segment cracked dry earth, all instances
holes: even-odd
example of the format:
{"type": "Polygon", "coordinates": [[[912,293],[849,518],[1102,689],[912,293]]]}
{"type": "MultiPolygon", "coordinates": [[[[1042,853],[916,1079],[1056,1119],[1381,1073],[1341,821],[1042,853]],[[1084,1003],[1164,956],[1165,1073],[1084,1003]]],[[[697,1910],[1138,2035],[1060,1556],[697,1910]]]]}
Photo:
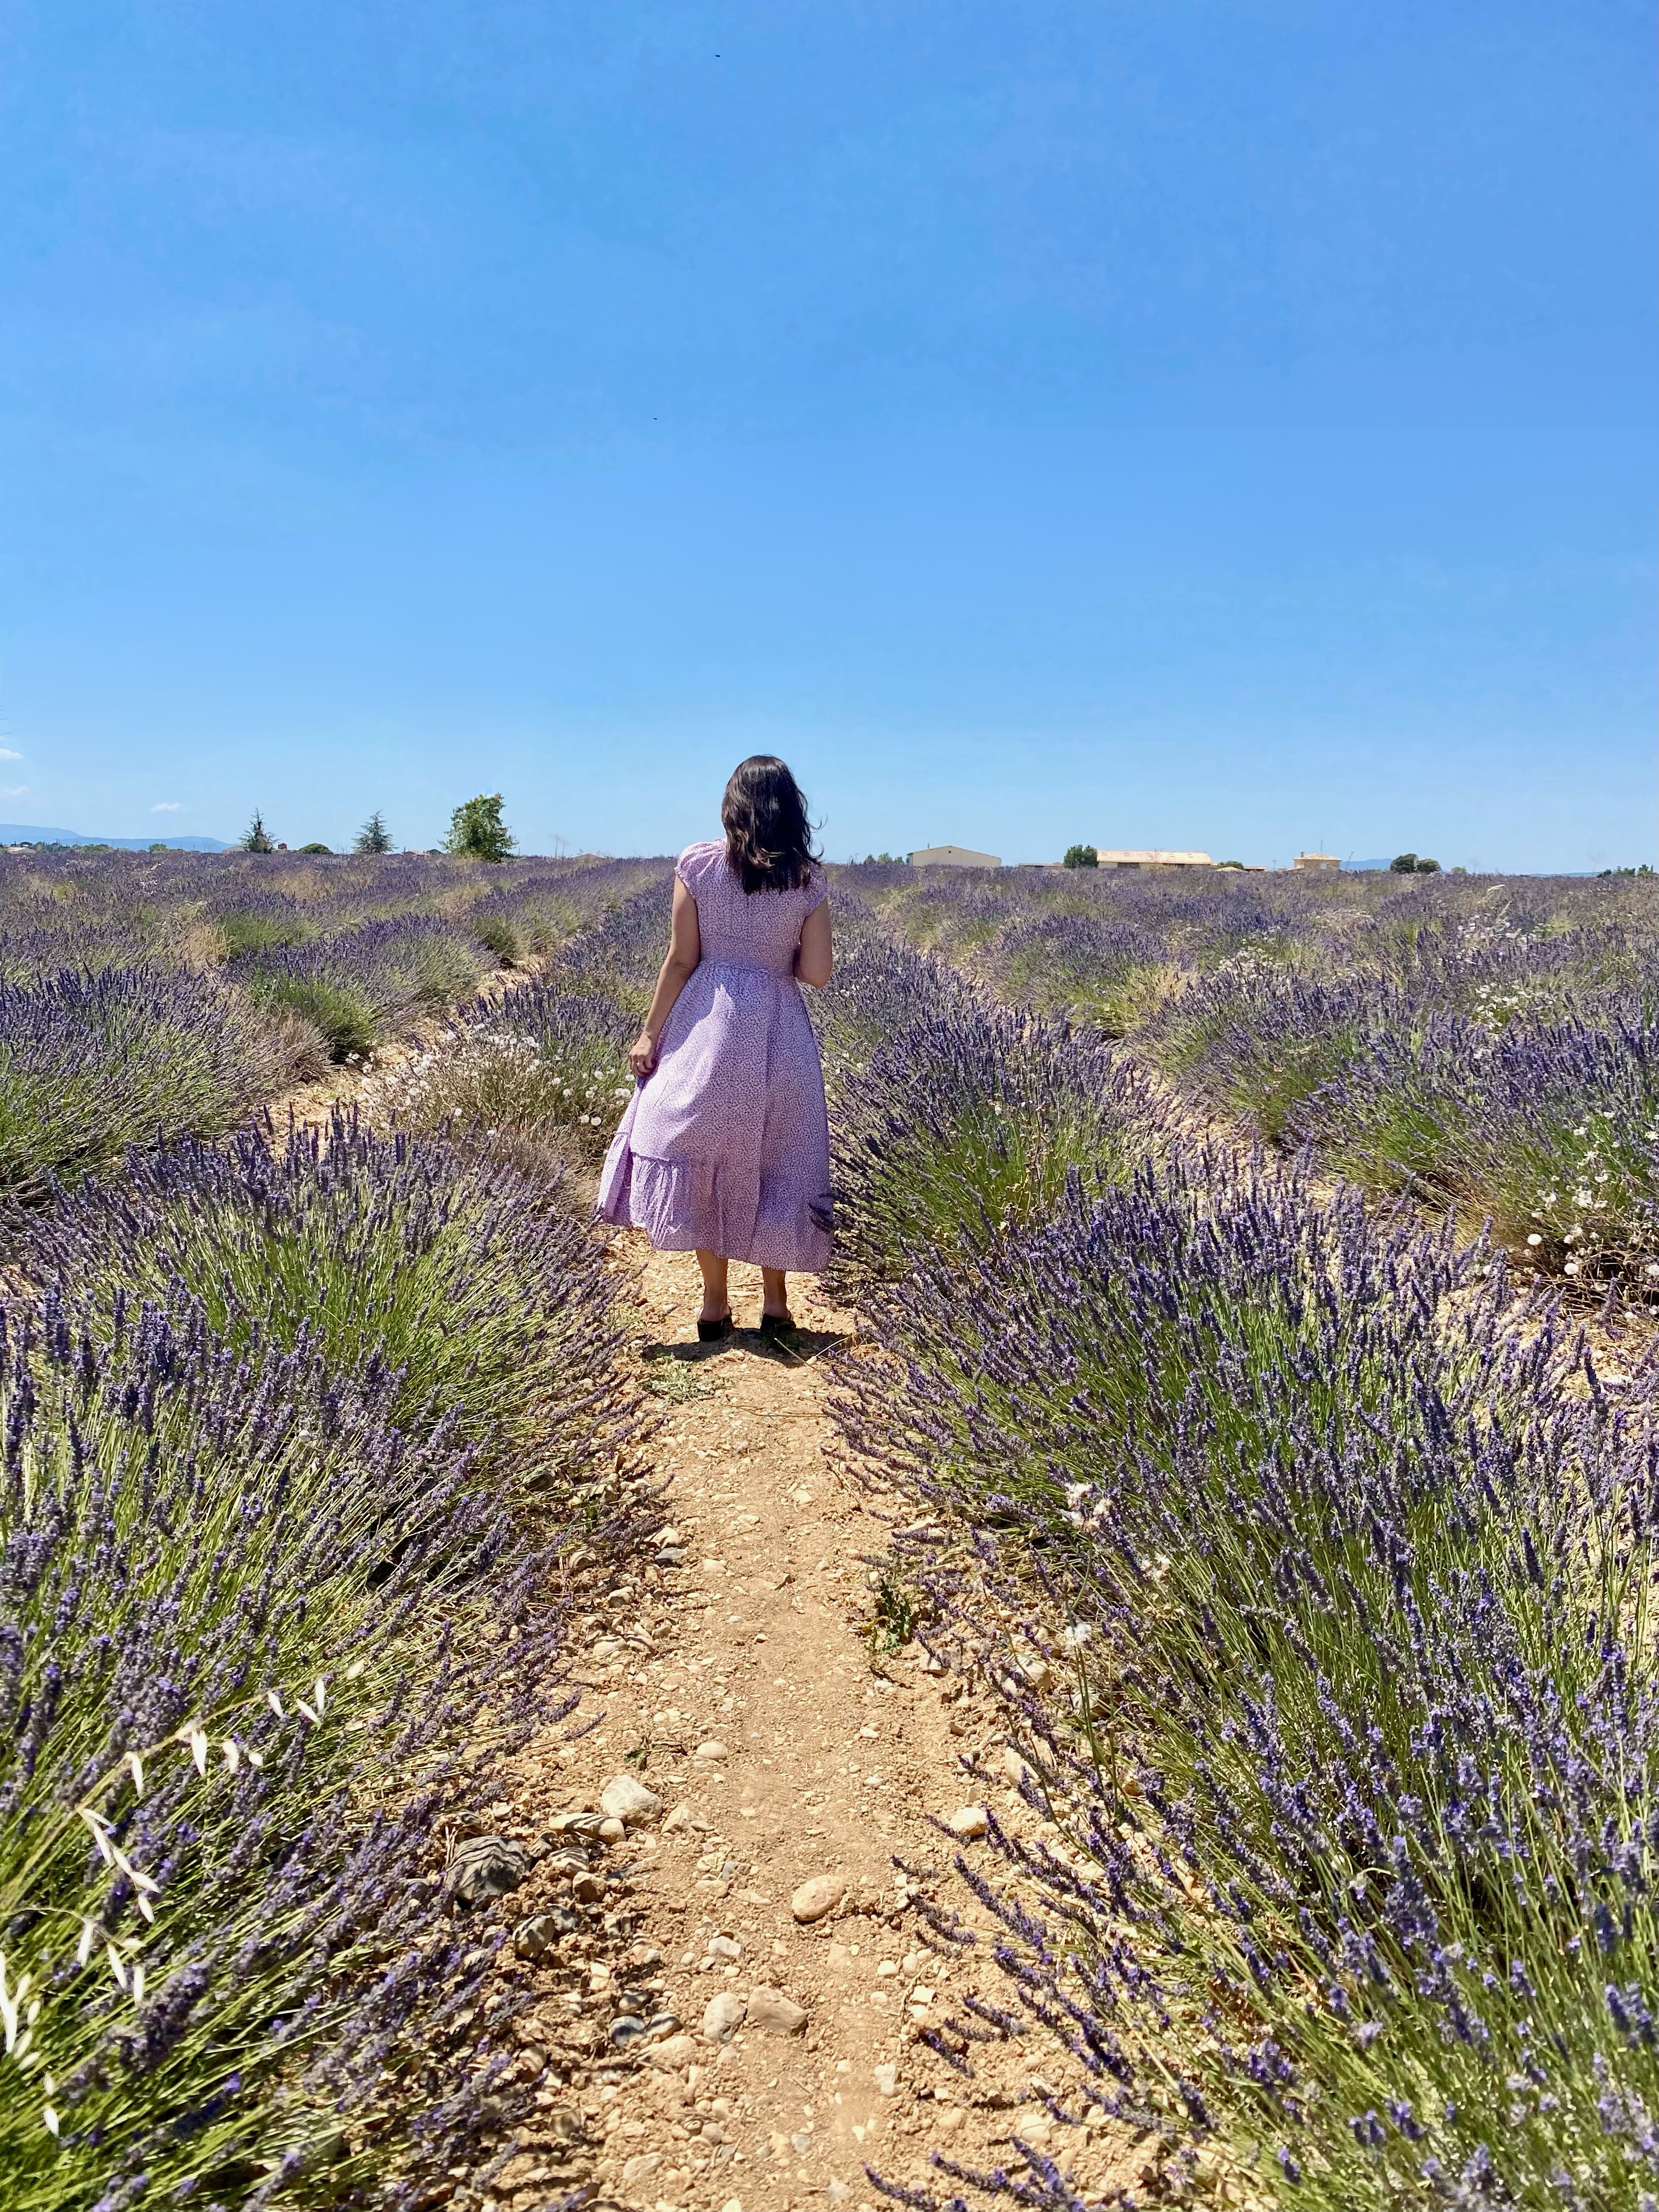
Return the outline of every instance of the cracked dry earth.
{"type": "MultiPolygon", "coordinates": [[[[888,1657],[872,1657],[870,1559],[884,1553],[896,1508],[836,1471],[828,1450],[825,1358],[854,1327],[799,1278],[790,1286],[801,1337],[794,1351],[761,1346],[757,1272],[733,1269],[738,1334],[717,1347],[696,1344],[696,1261],[624,1237],[617,1256],[634,1274],[641,1359],[670,1404],[654,1448],[669,1521],[661,1560],[580,1617],[587,1735],[521,1753],[514,1797],[488,1808],[492,1825],[534,1862],[523,1886],[500,1903],[520,1955],[505,1968],[535,1999],[517,2026],[522,2078],[536,2081],[537,2118],[507,2161],[456,2182],[454,2205],[530,2212],[584,2188],[588,2205],[672,2212],[787,2212],[787,2208],[884,2204],[866,2167],[915,2187],[935,2148],[981,2171],[1019,2161],[1011,2136],[1045,2147],[1089,2196],[1151,2180],[1133,2143],[1095,2112],[1087,2126],[1056,2126],[1045,2100],[1074,2069],[1042,2039],[973,2045],[969,2081],[917,2039],[979,1990],[994,2004],[1005,1993],[983,1940],[965,1953],[933,1935],[893,1859],[945,1870],[952,1843],[930,1823],[988,1798],[963,1765],[970,1750],[996,1760],[1001,1741],[969,1686],[911,1644],[888,1657]],[[617,1778],[659,1800],[619,1825],[617,1778]]],[[[1011,1790],[995,1784],[998,1815],[1017,1826],[1030,1817],[1011,1790]]],[[[959,1882],[950,1900],[969,1926],[988,1924],[959,1882]]]]}

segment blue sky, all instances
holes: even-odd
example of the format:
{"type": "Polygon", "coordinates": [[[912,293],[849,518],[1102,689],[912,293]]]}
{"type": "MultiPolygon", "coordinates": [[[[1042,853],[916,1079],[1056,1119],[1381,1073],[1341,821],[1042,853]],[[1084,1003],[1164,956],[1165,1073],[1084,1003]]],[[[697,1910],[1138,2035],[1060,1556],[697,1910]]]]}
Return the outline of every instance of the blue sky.
{"type": "Polygon", "coordinates": [[[0,817],[114,834],[237,833],[256,804],[279,836],[341,842],[379,805],[402,842],[434,842],[459,799],[499,787],[525,846],[668,850],[714,830],[724,775],[747,751],[781,750],[809,787],[832,856],[952,840],[1026,860],[1085,838],[1276,862],[1304,846],[1528,869],[1656,860],[1655,141],[1649,8],[1604,0],[1397,0],[1383,9],[1280,0],[1024,0],[561,5],[544,0],[214,6],[206,0],[0,0],[0,817]]]}

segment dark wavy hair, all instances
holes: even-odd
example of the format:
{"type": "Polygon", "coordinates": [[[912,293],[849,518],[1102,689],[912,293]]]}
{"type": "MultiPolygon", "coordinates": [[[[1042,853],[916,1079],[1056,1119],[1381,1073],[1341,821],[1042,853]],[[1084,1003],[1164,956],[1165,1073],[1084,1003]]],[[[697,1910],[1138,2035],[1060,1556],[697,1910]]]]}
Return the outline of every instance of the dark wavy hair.
{"type": "Polygon", "coordinates": [[[728,866],[739,876],[744,892],[797,888],[805,883],[817,859],[805,798],[786,763],[773,756],[754,756],[742,762],[731,775],[721,805],[721,821],[726,830],[728,866]]]}

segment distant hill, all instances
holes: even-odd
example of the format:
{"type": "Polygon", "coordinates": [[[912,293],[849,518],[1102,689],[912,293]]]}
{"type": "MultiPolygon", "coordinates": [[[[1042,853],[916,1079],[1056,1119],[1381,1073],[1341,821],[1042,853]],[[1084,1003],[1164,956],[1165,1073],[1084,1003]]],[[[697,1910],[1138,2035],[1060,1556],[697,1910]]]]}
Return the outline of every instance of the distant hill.
{"type": "Polygon", "coordinates": [[[72,830],[49,827],[0,823],[0,844],[51,843],[75,846],[100,844],[122,849],[145,850],[158,843],[171,849],[210,852],[230,850],[228,842],[200,836],[179,836],[148,837],[103,837],[72,830]]]}

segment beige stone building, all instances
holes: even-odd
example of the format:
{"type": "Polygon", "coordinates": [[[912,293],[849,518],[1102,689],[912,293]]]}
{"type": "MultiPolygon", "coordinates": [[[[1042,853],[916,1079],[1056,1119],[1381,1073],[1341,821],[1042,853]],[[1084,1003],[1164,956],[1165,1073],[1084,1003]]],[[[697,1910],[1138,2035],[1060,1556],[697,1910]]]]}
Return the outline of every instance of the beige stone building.
{"type": "Polygon", "coordinates": [[[912,864],[918,866],[938,866],[979,868],[999,868],[1001,865],[1000,857],[949,844],[936,848],[918,849],[910,855],[912,864]]]}
{"type": "Polygon", "coordinates": [[[1292,869],[1297,872],[1340,872],[1340,864],[1339,857],[1320,853],[1303,853],[1295,856],[1292,862],[1292,869]]]}

